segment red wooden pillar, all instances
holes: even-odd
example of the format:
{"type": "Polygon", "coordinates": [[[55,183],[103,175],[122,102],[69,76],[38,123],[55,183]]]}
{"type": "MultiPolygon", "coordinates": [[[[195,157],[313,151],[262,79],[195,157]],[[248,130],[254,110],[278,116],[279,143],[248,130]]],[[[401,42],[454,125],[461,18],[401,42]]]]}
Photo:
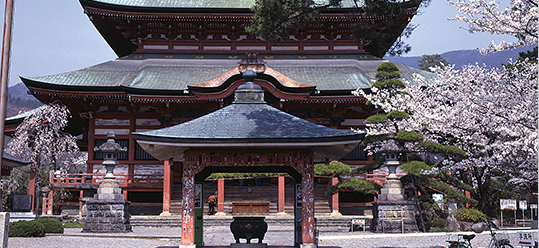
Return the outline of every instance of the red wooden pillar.
{"type": "Polygon", "coordinates": [[[80,201],[81,198],[82,200],[83,196],[83,192],[84,194],[83,190],[79,190],[79,211],[79,215],[82,215],[82,208],[83,204],[82,201],[80,201]]]}
{"type": "Polygon", "coordinates": [[[53,192],[52,188],[49,192],[48,197],[48,204],[47,213],[48,215],[52,215],[54,201],[53,200],[53,192]]]}
{"type": "MultiPolygon", "coordinates": [[[[48,198],[43,197],[42,202],[42,213],[40,214],[45,215],[47,214],[48,206],[48,200],[49,202],[48,198]]],[[[80,215],[80,211],[79,209],[79,213],[80,215]]]]}
{"type": "MultiPolygon", "coordinates": [[[[342,216],[342,215],[339,211],[339,193],[337,192],[332,195],[332,211],[331,216],[342,216]]],[[[337,184],[338,184],[338,177],[333,177],[331,182],[333,186],[337,184]]]]}
{"type": "MultiPolygon", "coordinates": [[[[471,194],[470,191],[465,191],[465,195],[467,198],[471,198],[471,194]]],[[[465,206],[466,208],[470,208],[468,207],[472,206],[468,203],[466,203],[465,206]]]]}
{"type": "Polygon", "coordinates": [[[315,247],[315,232],[314,209],[314,169],[313,165],[307,164],[303,172],[302,173],[302,247],[315,247]]]}
{"type": "Polygon", "coordinates": [[[189,163],[194,163],[189,161],[184,164],[182,182],[183,182],[182,195],[182,218],[181,243],[180,247],[195,247],[194,238],[194,225],[195,211],[194,207],[195,189],[195,184],[193,166],[189,163]]]}
{"type": "Polygon", "coordinates": [[[279,176],[278,179],[278,215],[286,215],[285,210],[285,177],[283,176],[279,176]]]}
{"type": "MultiPolygon", "coordinates": [[[[95,140],[94,142],[95,136],[95,122],[94,113],[88,113],[89,120],[88,137],[88,160],[93,160],[94,158],[94,152],[95,140]]],[[[93,164],[88,164],[87,167],[87,173],[93,174],[93,164]]]]}
{"type": "Polygon", "coordinates": [[[219,179],[218,182],[218,207],[216,215],[225,215],[224,210],[224,179],[219,179]]]}
{"type": "Polygon", "coordinates": [[[32,196],[32,201],[31,212],[34,213],[35,211],[35,202],[38,198],[36,195],[36,164],[34,163],[32,163],[30,167],[30,171],[29,186],[28,194],[32,196]]]}
{"type": "Polygon", "coordinates": [[[164,161],[164,168],[163,189],[163,212],[159,215],[162,216],[171,216],[170,212],[171,196],[171,166],[170,162],[168,160],[164,161]]]}

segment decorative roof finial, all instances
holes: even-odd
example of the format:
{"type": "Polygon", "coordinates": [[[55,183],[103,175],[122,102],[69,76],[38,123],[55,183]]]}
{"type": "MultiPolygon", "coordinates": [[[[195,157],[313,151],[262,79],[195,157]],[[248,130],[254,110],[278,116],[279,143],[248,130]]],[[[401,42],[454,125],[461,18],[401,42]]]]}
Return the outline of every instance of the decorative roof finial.
{"type": "Polygon", "coordinates": [[[258,85],[253,82],[256,78],[257,74],[255,71],[249,69],[242,73],[243,78],[246,82],[238,87],[235,92],[235,99],[234,103],[264,103],[264,90],[258,85]]]}
{"type": "Polygon", "coordinates": [[[257,73],[264,73],[265,71],[265,63],[262,59],[258,58],[258,53],[248,53],[246,54],[246,58],[242,59],[239,63],[238,70],[240,73],[244,73],[248,70],[252,70],[257,73]]]}

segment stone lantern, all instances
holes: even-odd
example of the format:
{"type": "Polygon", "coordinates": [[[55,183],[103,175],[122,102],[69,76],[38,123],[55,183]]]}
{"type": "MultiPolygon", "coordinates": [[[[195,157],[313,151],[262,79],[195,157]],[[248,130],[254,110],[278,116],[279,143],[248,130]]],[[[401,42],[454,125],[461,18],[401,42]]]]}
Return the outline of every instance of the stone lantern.
{"type": "Polygon", "coordinates": [[[396,172],[397,167],[400,165],[400,158],[402,154],[402,150],[397,143],[393,140],[390,140],[384,144],[377,152],[382,153],[385,158],[385,160],[384,165],[388,168],[389,174],[387,178],[389,180],[394,179],[398,179],[396,172]]]}
{"type": "Polygon", "coordinates": [[[98,147],[94,147],[94,151],[103,153],[103,160],[102,164],[106,169],[106,174],[97,189],[97,193],[90,197],[91,192],[94,188],[88,185],[87,197],[83,197],[85,204],[81,212],[85,224],[82,231],[83,232],[106,233],[131,232],[132,228],[130,223],[128,209],[130,202],[125,200],[120,186],[113,173],[114,168],[118,163],[117,158],[118,154],[127,150],[114,141],[115,135],[112,131],[107,134],[108,139],[105,143],[98,147]]]}
{"type": "Polygon", "coordinates": [[[106,174],[103,179],[115,179],[113,172],[114,169],[118,164],[117,158],[118,154],[127,151],[127,148],[122,148],[119,144],[115,142],[115,135],[113,131],[110,131],[107,136],[108,140],[99,147],[94,147],[94,152],[102,152],[104,161],[103,159],[102,165],[106,168],[106,174]]]}
{"type": "Polygon", "coordinates": [[[415,217],[417,211],[416,206],[414,201],[408,201],[404,195],[404,190],[401,183],[396,174],[396,170],[400,163],[400,159],[402,155],[402,148],[393,140],[388,140],[375,152],[383,154],[385,158],[384,165],[388,168],[389,174],[378,196],[378,201],[373,201],[374,213],[374,217],[371,226],[371,231],[376,232],[414,232],[418,231],[417,223],[415,217]]]}
{"type": "Polygon", "coordinates": [[[377,152],[384,154],[385,160],[384,165],[388,168],[389,174],[386,181],[384,183],[379,196],[380,201],[404,201],[404,190],[401,183],[396,174],[396,170],[400,163],[399,158],[401,154],[401,149],[394,140],[388,140],[377,152]]]}

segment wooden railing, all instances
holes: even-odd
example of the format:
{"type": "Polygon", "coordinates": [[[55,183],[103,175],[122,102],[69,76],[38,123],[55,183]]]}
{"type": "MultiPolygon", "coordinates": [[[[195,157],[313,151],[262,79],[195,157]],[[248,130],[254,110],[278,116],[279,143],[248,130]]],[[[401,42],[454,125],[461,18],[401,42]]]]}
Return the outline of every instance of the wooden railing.
{"type": "MultiPolygon", "coordinates": [[[[115,175],[116,179],[119,183],[121,187],[155,187],[163,187],[163,175],[155,175],[119,174],[115,175]]],[[[50,183],[54,186],[70,187],[74,187],[85,182],[85,175],[92,175],[92,183],[97,184],[103,180],[105,174],[72,174],[54,175],[52,172],[50,175],[50,183]]]]}

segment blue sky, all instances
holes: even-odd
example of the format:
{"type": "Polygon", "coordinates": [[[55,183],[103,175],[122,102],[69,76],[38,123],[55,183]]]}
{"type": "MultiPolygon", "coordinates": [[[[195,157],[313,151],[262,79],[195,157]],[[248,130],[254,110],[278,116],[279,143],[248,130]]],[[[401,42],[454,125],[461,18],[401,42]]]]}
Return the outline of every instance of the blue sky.
{"type": "MultiPolygon", "coordinates": [[[[12,44],[10,76],[10,86],[20,82],[18,76],[42,76],[80,69],[117,58],[115,54],[96,30],[83,12],[78,0],[15,0],[14,22],[12,44]]],[[[491,40],[499,41],[503,39],[509,40],[511,38],[481,34],[471,34],[460,27],[465,27],[464,23],[446,20],[458,14],[453,7],[447,5],[446,0],[432,0],[428,7],[420,9],[420,14],[411,19],[413,24],[419,25],[410,38],[404,41],[412,46],[412,51],[404,56],[419,56],[425,54],[441,54],[447,51],[482,48],[487,47],[491,40]]],[[[3,17],[5,1],[1,2],[0,10],[3,17]]]]}

